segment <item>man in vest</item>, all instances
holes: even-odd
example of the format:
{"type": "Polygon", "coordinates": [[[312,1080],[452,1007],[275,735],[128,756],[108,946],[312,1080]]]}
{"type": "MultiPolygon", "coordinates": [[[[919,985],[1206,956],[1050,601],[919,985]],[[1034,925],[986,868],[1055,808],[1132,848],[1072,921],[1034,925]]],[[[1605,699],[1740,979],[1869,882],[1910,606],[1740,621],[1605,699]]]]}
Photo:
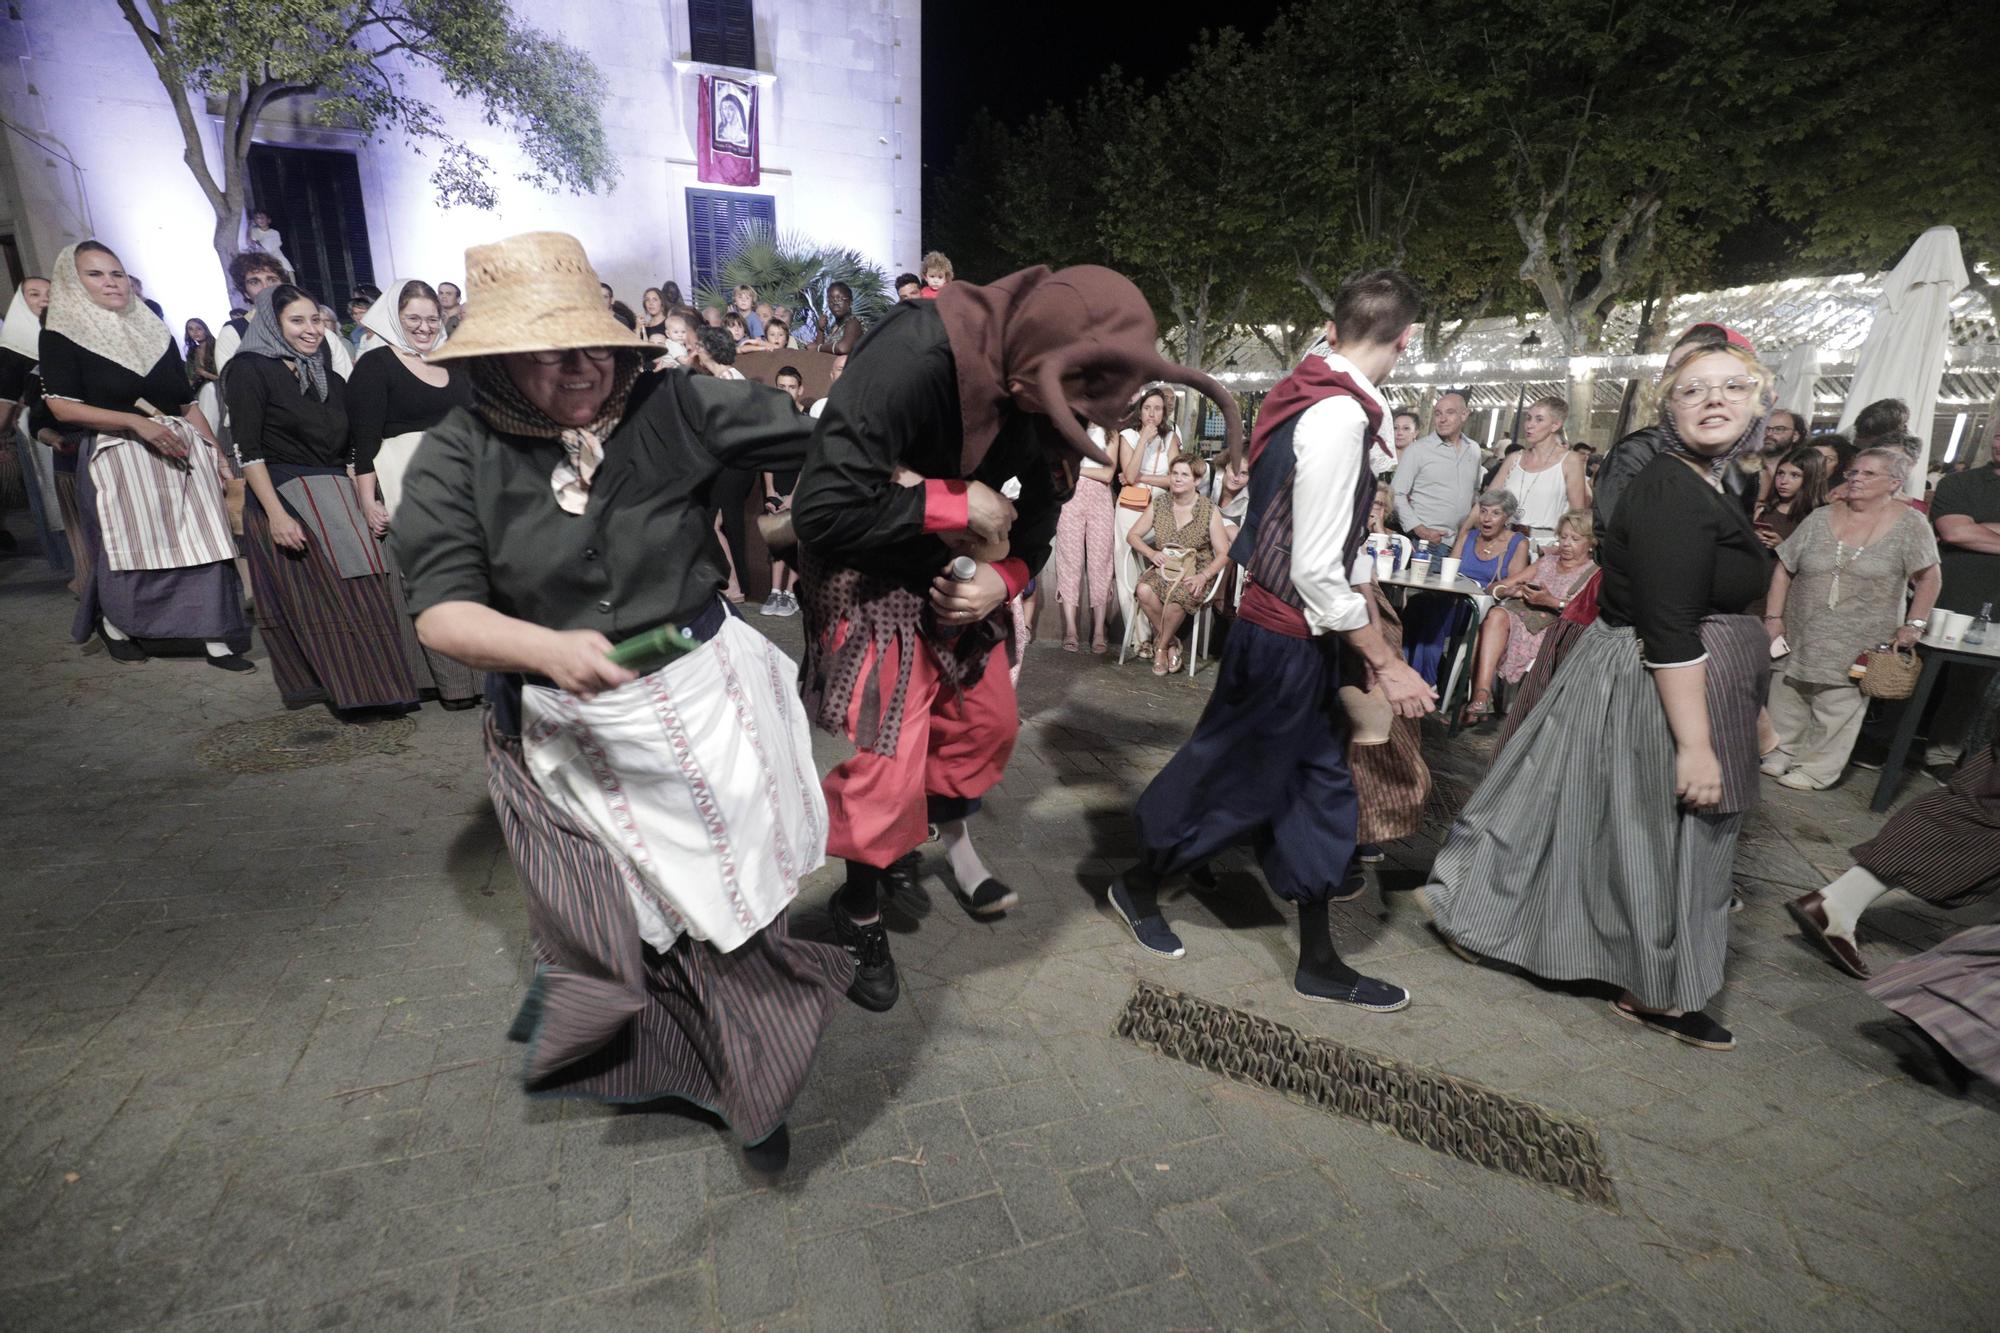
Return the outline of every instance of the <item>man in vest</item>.
{"type": "Polygon", "coordinates": [[[1215,689],[1194,734],[1143,793],[1135,813],[1142,860],[1110,887],[1109,902],[1144,948],[1163,957],[1181,957],[1185,950],[1158,910],[1157,891],[1172,874],[1198,869],[1230,845],[1251,842],[1271,889],[1298,908],[1300,949],[1294,987],[1307,998],[1388,1013],[1408,1005],[1408,992],[1346,967],[1333,945],[1328,914],[1354,854],[1358,804],[1344,749],[1349,724],[1337,697],[1341,641],[1366,663],[1368,681],[1402,717],[1419,717],[1436,706],[1434,690],[1388,647],[1355,583],[1373,574],[1356,566],[1376,485],[1368,465],[1371,446],[1381,436],[1389,410],[1376,385],[1401,357],[1419,310],[1420,296],[1406,275],[1386,269],[1349,280],[1337,293],[1326,353],[1311,355],[1267,396],[1250,445],[1250,508],[1230,554],[1250,580],[1223,655],[1215,689]]]}

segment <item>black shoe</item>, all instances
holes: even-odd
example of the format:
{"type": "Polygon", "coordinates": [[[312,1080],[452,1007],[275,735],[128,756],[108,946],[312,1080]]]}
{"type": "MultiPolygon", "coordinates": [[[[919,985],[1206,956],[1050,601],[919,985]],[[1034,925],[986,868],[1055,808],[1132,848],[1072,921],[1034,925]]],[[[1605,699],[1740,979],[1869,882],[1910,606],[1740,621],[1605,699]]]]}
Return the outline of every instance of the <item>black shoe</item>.
{"type": "Polygon", "coordinates": [[[1618,998],[1609,1002],[1612,1009],[1621,1017],[1695,1047],[1715,1051],[1732,1051],[1736,1044],[1732,1033],[1700,1010],[1678,1016],[1650,1013],[1629,1008],[1618,998]]]}
{"type": "Polygon", "coordinates": [[[461,711],[476,708],[481,701],[477,698],[441,699],[437,701],[442,709],[446,711],[461,711]]]}
{"type": "Polygon", "coordinates": [[[1107,892],[1107,903],[1131,932],[1138,943],[1149,952],[1165,958],[1179,958],[1185,955],[1184,945],[1158,912],[1142,917],[1138,913],[1121,879],[1113,881],[1107,892]]]}
{"type": "Polygon", "coordinates": [[[922,862],[920,852],[912,851],[897,860],[880,872],[879,889],[880,900],[885,903],[921,896],[920,879],[922,862]]]}
{"type": "Polygon", "coordinates": [[[1360,863],[1371,864],[1382,862],[1385,858],[1385,853],[1379,844],[1367,843],[1369,844],[1358,844],[1356,850],[1356,858],[1360,863]]]}
{"type": "Polygon", "coordinates": [[[117,639],[100,632],[99,638],[108,656],[114,660],[124,663],[134,663],[147,661],[149,655],[132,639],[117,639]]]}
{"type": "Polygon", "coordinates": [[[234,673],[254,673],[257,669],[254,663],[239,654],[231,654],[219,657],[211,655],[206,658],[208,664],[219,669],[234,673]]]}
{"type": "Polygon", "coordinates": [[[989,917],[1001,914],[1018,904],[1018,894],[1001,881],[990,876],[985,879],[969,894],[959,891],[954,884],[955,895],[968,912],[976,917],[989,917]]]}
{"type": "Polygon", "coordinates": [[[847,991],[847,996],[858,1005],[873,1012],[884,1012],[893,1007],[899,997],[900,985],[886,930],[880,920],[865,924],[856,922],[836,903],[831,912],[837,940],[856,963],[856,976],[847,991]]]}
{"type": "Polygon", "coordinates": [[[1409,993],[1404,989],[1373,978],[1358,975],[1350,982],[1330,983],[1300,969],[1295,974],[1295,991],[1304,998],[1318,1002],[1346,1004],[1373,1012],[1395,1012],[1407,1007],[1410,1002],[1409,993]]]}
{"type": "Polygon", "coordinates": [[[1215,890],[1219,885],[1219,880],[1210,862],[1204,862],[1188,870],[1188,877],[1197,887],[1206,890],[1215,890]]]}
{"type": "Polygon", "coordinates": [[[775,1175],[785,1170],[789,1163],[791,1144],[788,1127],[781,1123],[774,1131],[756,1144],[746,1144],[743,1149],[744,1161],[755,1171],[768,1175],[775,1175]]]}

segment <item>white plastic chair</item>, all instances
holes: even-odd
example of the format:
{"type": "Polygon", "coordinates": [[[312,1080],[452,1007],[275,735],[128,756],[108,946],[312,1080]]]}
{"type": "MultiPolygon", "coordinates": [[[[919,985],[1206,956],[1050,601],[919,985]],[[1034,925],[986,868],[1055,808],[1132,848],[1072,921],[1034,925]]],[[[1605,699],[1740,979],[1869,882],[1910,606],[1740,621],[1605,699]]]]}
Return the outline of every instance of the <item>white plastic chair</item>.
{"type": "MultiPolygon", "coordinates": [[[[1208,640],[1212,619],[1212,605],[1223,579],[1219,576],[1210,582],[1201,603],[1188,619],[1190,641],[1185,660],[1188,675],[1193,678],[1203,645],[1208,640]]],[[[1151,626],[1135,596],[1133,614],[1127,624],[1120,648],[1119,665],[1124,665],[1143,632],[1150,633],[1151,626]]],[[[1127,544],[1127,558],[1135,564],[1133,579],[1135,589],[1144,570],[1144,563],[1138,552],[1127,544]]],[[[1239,580],[1238,601],[1241,596],[1241,584],[1239,580]]]]}

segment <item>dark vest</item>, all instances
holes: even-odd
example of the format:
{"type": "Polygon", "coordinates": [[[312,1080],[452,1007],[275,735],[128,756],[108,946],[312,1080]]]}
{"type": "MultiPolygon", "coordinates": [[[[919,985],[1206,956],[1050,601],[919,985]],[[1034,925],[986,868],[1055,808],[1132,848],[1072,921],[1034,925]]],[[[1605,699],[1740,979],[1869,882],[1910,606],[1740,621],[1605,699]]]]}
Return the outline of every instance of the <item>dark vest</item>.
{"type": "MultiPolygon", "coordinates": [[[[1308,638],[1311,632],[1304,615],[1305,605],[1291,579],[1293,536],[1293,477],[1296,461],[1294,438],[1303,411],[1297,412],[1274,428],[1251,469],[1248,510],[1229,555],[1243,569],[1252,583],[1291,610],[1281,626],[1251,613],[1245,616],[1275,630],[1308,638]]],[[[1349,569],[1367,536],[1367,521],[1377,484],[1364,459],[1357,475],[1349,529],[1342,554],[1343,571],[1349,569]]],[[[1353,396],[1368,417],[1367,433],[1358,446],[1365,452],[1380,425],[1380,414],[1364,396],[1353,396]]]]}

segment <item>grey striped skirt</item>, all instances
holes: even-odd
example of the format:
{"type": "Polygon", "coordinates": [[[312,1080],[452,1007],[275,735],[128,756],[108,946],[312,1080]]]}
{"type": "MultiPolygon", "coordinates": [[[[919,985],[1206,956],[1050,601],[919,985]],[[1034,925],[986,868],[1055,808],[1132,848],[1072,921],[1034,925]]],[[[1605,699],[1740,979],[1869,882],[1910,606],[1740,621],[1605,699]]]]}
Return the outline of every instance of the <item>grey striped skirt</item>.
{"type": "Polygon", "coordinates": [[[502,735],[489,712],[486,727],[489,789],[526,895],[539,969],[509,1036],[528,1045],[523,1078],[529,1094],[634,1103],[677,1097],[718,1115],[748,1144],[758,1143],[780,1126],[808,1075],[818,1043],[852,978],[853,964],[841,948],[791,938],[784,913],[730,954],[683,935],[664,955],[642,943],[616,855],[550,803],[537,788],[522,763],[519,739],[502,735]]]}
{"type": "Polygon", "coordinates": [[[1460,814],[1433,865],[1429,893],[1441,929],[1468,948],[1554,980],[1601,980],[1627,989],[1646,1007],[1700,1009],[1722,988],[1735,846],[1741,821],[1744,754],[1755,796],[1754,718],[1768,668],[1761,627],[1749,617],[1716,617],[1706,624],[1711,727],[1725,772],[1725,814],[1684,811],[1675,795],[1675,751],[1667,719],[1633,631],[1599,622],[1588,627],[1460,814]]]}

